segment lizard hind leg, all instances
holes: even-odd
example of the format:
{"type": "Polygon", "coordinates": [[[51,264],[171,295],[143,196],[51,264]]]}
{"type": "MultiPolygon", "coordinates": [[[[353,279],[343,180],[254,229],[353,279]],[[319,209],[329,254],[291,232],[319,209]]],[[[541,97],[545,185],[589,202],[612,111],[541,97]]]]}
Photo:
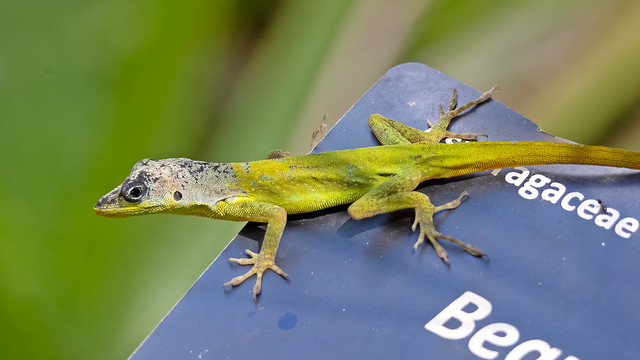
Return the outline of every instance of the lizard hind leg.
{"type": "Polygon", "coordinates": [[[440,245],[437,239],[447,240],[460,246],[466,251],[475,256],[482,256],[483,252],[476,247],[462,242],[450,236],[439,233],[436,229],[433,222],[433,214],[439,211],[447,209],[453,209],[459,206],[462,198],[468,194],[464,191],[457,199],[439,206],[434,206],[427,195],[416,191],[411,191],[417,184],[408,176],[401,176],[386,182],[378,186],[349,206],[348,211],[351,217],[357,220],[399,210],[411,208],[415,210],[415,220],[412,227],[414,231],[419,227],[420,234],[414,246],[416,250],[424,241],[425,237],[432,243],[439,257],[448,264],[448,258],[446,250],[440,245]]]}

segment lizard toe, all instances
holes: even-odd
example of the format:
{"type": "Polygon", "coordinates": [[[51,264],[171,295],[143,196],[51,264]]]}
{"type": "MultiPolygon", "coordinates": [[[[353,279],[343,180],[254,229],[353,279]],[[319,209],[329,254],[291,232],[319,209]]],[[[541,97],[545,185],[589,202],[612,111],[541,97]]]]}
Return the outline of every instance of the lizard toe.
{"type": "Polygon", "coordinates": [[[222,286],[225,287],[230,286],[234,287],[239,285],[249,278],[255,274],[257,274],[257,270],[253,266],[249,271],[242,275],[235,277],[228,282],[227,282],[222,286]]]}

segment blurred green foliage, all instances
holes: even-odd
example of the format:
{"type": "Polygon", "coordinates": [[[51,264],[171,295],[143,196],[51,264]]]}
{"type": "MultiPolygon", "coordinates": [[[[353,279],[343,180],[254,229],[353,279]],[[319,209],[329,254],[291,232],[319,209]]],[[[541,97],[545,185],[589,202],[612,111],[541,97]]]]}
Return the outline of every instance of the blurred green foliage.
{"type": "Polygon", "coordinates": [[[0,5],[0,159],[2,164],[0,222],[0,359],[122,359],[130,354],[232,237],[241,225],[189,217],[157,216],[118,220],[99,218],[92,211],[93,203],[127,176],[131,166],[141,158],[186,157],[215,161],[259,159],[278,147],[304,153],[324,113],[334,122],[389,68],[404,61],[423,62],[480,90],[501,83],[503,90],[498,99],[541,125],[544,130],[574,140],[640,150],[640,21],[639,1],[537,0],[479,2],[471,0],[419,1],[223,1],[201,0],[26,1],[4,0],[0,5]]]}

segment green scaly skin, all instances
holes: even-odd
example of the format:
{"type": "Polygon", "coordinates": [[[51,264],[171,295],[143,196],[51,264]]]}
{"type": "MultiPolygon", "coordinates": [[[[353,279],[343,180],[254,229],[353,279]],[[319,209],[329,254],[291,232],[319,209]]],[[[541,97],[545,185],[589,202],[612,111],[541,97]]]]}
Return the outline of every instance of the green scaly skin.
{"type": "Polygon", "coordinates": [[[228,260],[243,265],[252,265],[250,271],[222,285],[237,286],[255,274],[257,279],[253,289],[254,301],[260,293],[264,271],[271,270],[287,279],[287,274],[275,264],[277,248],[286,224],[288,214],[304,213],[349,203],[348,213],[356,220],[408,208],[415,209],[414,230],[419,228],[419,235],[414,248],[429,240],[443,261],[448,262],[447,253],[436,239],[452,241],[474,256],[484,255],[478,248],[438,232],[433,225],[433,214],[441,210],[456,208],[467,193],[463,192],[456,200],[435,207],[426,195],[413,190],[422,182],[430,179],[451,177],[489,169],[546,164],[585,164],[640,169],[640,153],[604,147],[559,143],[529,142],[473,142],[449,144],[439,143],[445,137],[477,140],[483,134],[454,134],[447,130],[452,119],[468,108],[488,100],[498,88],[494,87],[475,100],[457,109],[455,90],[446,112],[440,107],[440,119],[427,133],[375,114],[370,116],[369,125],[382,146],[295,156],[278,152],[266,160],[240,163],[210,163],[182,158],[157,160],[146,159],[137,163],[123,183],[98,201],[94,208],[100,216],[123,217],[154,213],[171,213],[237,221],[254,221],[268,224],[262,247],[259,254],[247,249],[248,258],[228,260]]]}

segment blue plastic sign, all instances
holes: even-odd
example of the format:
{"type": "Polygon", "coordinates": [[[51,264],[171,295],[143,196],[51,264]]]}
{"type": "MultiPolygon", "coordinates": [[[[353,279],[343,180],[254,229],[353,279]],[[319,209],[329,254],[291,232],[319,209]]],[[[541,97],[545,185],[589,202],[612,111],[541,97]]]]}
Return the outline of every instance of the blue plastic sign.
{"type": "MultiPolygon", "coordinates": [[[[277,255],[277,264],[291,276],[289,282],[274,273],[266,273],[258,305],[252,300],[253,279],[233,289],[223,290],[222,284],[248,269],[228,264],[229,257],[244,257],[245,248],[258,251],[265,225],[249,223],[212,264],[130,358],[135,359],[387,359],[640,359],[640,282],[637,275],[640,262],[640,172],[606,167],[561,165],[506,169],[423,183],[418,190],[428,194],[435,205],[451,201],[465,190],[470,194],[458,209],[440,212],[434,218],[439,231],[481,248],[488,256],[477,259],[451,243],[443,243],[449,255],[450,267],[439,259],[430,244],[413,251],[412,246],[418,235],[411,231],[412,211],[403,211],[358,221],[351,219],[342,206],[315,213],[290,216],[277,255]]],[[[315,152],[379,145],[366,126],[369,115],[377,113],[417,128],[427,129],[426,119],[437,120],[437,104],[446,104],[455,87],[461,104],[476,98],[480,92],[422,64],[404,64],[390,70],[359,100],[321,142],[315,152]]],[[[541,132],[536,125],[493,99],[454,120],[451,131],[488,134],[488,141],[530,140],[560,142],[565,141],[541,132]]]]}

